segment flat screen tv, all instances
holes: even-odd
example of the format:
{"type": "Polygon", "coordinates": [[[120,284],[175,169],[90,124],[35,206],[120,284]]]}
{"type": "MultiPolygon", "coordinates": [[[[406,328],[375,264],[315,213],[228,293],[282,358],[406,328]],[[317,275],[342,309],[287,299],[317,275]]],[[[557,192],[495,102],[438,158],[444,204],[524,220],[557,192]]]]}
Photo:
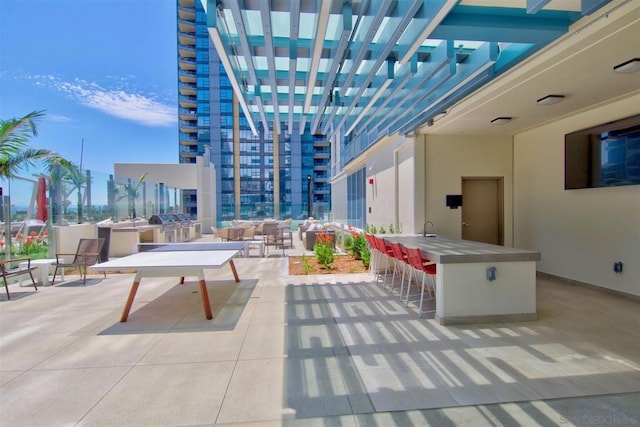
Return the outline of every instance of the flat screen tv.
{"type": "Polygon", "coordinates": [[[607,187],[629,185],[640,185],[640,115],[634,116],[571,133],[565,135],[565,190],[573,189],[607,187]]]}

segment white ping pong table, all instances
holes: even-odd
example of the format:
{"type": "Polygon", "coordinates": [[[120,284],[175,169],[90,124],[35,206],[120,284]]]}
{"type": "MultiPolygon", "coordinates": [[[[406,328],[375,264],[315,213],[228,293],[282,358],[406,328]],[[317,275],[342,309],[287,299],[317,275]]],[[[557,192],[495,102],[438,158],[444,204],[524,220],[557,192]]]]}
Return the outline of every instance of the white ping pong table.
{"type": "Polygon", "coordinates": [[[159,244],[139,244],[140,252],[124,257],[93,265],[89,269],[95,271],[105,272],[136,271],[135,277],[121,317],[121,322],[126,322],[138,288],[143,277],[180,277],[180,284],[184,284],[184,276],[196,276],[198,280],[206,318],[213,319],[204,274],[204,269],[219,269],[229,263],[236,283],[240,281],[233,259],[244,247],[243,242],[224,242],[222,243],[181,243],[159,244]]]}

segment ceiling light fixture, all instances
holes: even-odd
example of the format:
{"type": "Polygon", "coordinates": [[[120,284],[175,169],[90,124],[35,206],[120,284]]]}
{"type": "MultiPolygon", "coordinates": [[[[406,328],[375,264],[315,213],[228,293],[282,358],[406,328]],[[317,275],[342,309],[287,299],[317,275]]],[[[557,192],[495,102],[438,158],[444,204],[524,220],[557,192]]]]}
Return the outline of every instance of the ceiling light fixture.
{"type": "Polygon", "coordinates": [[[536,101],[538,105],[551,105],[556,104],[564,100],[565,95],[548,95],[542,98],[541,98],[536,101]]]}
{"type": "Polygon", "coordinates": [[[634,58],[624,62],[613,67],[613,71],[620,73],[632,73],[640,71],[640,58],[634,58]]]}
{"type": "Polygon", "coordinates": [[[498,117],[492,120],[491,119],[491,124],[494,125],[503,125],[508,123],[513,119],[510,117],[498,117]]]}

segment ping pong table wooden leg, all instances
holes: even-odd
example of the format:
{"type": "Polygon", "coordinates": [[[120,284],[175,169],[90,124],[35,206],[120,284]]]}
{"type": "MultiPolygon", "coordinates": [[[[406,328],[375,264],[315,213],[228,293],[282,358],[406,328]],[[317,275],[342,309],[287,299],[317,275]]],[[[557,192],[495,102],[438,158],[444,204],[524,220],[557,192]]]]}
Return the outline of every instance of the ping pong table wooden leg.
{"type": "Polygon", "coordinates": [[[182,285],[184,284],[184,280],[185,278],[186,277],[182,276],[180,278],[179,284],[182,285]]]}
{"type": "Polygon", "coordinates": [[[229,262],[232,272],[234,276],[235,282],[240,282],[239,276],[238,276],[237,272],[233,259],[229,260],[229,262]]]}
{"type": "Polygon", "coordinates": [[[212,315],[209,298],[205,280],[204,279],[200,279],[199,281],[201,294],[206,318],[210,320],[211,318],[212,320],[212,315]]]}
{"type": "Polygon", "coordinates": [[[120,322],[126,322],[134,299],[140,282],[141,278],[140,274],[136,274],[135,278],[130,291],[127,301],[123,310],[120,322]]]}

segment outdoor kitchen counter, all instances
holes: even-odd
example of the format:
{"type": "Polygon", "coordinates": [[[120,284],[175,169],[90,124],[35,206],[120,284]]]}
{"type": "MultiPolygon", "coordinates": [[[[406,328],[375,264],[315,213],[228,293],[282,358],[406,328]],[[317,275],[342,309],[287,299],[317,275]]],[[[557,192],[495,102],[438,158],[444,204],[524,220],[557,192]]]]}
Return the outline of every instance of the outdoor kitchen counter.
{"type": "Polygon", "coordinates": [[[435,235],[427,235],[427,237],[420,235],[378,235],[389,242],[398,242],[405,246],[410,247],[419,248],[425,257],[434,262],[443,264],[460,263],[493,262],[520,261],[538,261],[542,258],[540,252],[519,249],[464,240],[446,238],[435,235]]]}
{"type": "Polygon", "coordinates": [[[444,325],[472,323],[527,321],[537,319],[536,306],[536,262],[542,258],[540,252],[525,250],[431,235],[377,235],[389,242],[398,242],[407,247],[419,248],[424,257],[436,263],[436,287],[435,320],[444,325]]]}

